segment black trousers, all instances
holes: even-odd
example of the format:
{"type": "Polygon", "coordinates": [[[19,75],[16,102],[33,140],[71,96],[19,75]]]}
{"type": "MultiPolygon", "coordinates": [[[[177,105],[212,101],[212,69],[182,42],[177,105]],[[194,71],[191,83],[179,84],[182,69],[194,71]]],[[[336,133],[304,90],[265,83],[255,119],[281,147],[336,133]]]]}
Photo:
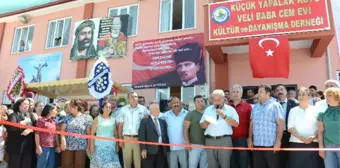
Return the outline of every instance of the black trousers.
{"type": "MultiPolygon", "coordinates": [[[[279,168],[279,164],[280,160],[279,161],[280,152],[276,151],[277,152],[271,151],[253,151],[253,168],[279,168]]],[[[272,147],[255,146],[253,146],[256,148],[274,148],[272,147]]]]}
{"type": "MultiPolygon", "coordinates": [[[[287,168],[288,166],[288,159],[289,151],[280,151],[280,168],[287,168]]],[[[284,130],[283,135],[281,142],[281,148],[288,148],[290,147],[290,143],[289,141],[291,134],[289,132],[285,131],[284,130]]]]}
{"type": "MultiPolygon", "coordinates": [[[[118,155],[121,167],[122,168],[124,168],[123,155],[122,150],[123,149],[119,147],[119,150],[118,155]]],[[[118,142],[117,141],[117,143],[118,143],[118,142]]]]}
{"type": "Polygon", "coordinates": [[[166,155],[163,151],[162,146],[158,147],[158,150],[157,154],[147,155],[147,157],[146,159],[142,159],[142,167],[145,168],[166,168],[167,166],[167,162],[166,155]]]}
{"type": "Polygon", "coordinates": [[[31,163],[32,159],[31,155],[15,154],[8,154],[9,158],[8,163],[8,168],[31,168],[31,163]]]}
{"type": "MultiPolygon", "coordinates": [[[[319,156],[318,151],[292,151],[289,153],[289,157],[288,165],[289,163],[289,168],[323,168],[323,161],[321,157],[319,156]]],[[[310,144],[298,143],[292,143],[291,141],[290,146],[292,148],[318,148],[318,143],[314,142],[310,144]]]]}

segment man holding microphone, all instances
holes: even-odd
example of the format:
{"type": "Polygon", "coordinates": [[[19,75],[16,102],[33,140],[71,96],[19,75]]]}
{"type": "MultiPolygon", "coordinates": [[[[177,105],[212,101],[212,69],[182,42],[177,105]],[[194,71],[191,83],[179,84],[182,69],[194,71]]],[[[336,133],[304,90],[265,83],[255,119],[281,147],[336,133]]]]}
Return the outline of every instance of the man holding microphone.
{"type": "MultiPolygon", "coordinates": [[[[202,117],[200,122],[201,128],[205,129],[206,146],[211,146],[232,147],[232,142],[231,135],[233,134],[232,127],[238,127],[239,121],[239,117],[237,113],[234,108],[230,106],[225,104],[225,95],[223,90],[214,90],[212,94],[213,105],[207,107],[202,117]]],[[[226,168],[230,168],[230,161],[232,150],[207,149],[207,155],[209,168],[217,168],[221,167],[226,168]]]]}

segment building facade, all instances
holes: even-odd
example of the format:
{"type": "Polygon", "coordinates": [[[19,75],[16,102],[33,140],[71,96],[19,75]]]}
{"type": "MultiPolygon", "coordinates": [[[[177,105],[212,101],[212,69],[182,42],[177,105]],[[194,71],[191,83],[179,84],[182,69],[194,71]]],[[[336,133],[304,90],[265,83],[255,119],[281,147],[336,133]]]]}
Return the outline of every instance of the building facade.
{"type": "MultiPolygon", "coordinates": [[[[149,101],[156,99],[166,99],[172,96],[179,96],[184,101],[190,101],[197,94],[203,94],[207,96],[210,90],[217,89],[229,89],[231,85],[236,83],[246,86],[254,86],[262,84],[287,84],[308,86],[313,84],[322,89],[324,81],[328,79],[339,79],[340,63],[340,58],[333,17],[330,0],[329,5],[331,29],[326,35],[328,39],[322,38],[325,34],[318,32],[312,32],[298,38],[289,34],[291,51],[290,75],[288,79],[253,79],[249,63],[248,45],[246,40],[241,39],[230,41],[226,40],[215,42],[209,41],[208,35],[208,1],[190,0],[126,0],[122,1],[110,0],[88,0],[84,1],[64,0],[57,1],[7,13],[0,14],[0,75],[1,79],[0,86],[0,92],[5,93],[8,83],[21,59],[31,56],[37,56],[52,53],[61,53],[61,70],[57,79],[63,80],[87,77],[96,59],[74,61],[70,60],[75,23],[87,19],[129,14],[129,27],[127,33],[127,53],[125,58],[119,58],[107,59],[111,68],[113,79],[123,84],[127,87],[131,87],[133,62],[134,42],[166,38],[201,33],[205,34],[205,55],[204,59],[205,65],[206,85],[191,87],[180,87],[141,89],[135,90],[149,101]]],[[[7,99],[4,93],[0,98],[4,104],[7,99]]]]}

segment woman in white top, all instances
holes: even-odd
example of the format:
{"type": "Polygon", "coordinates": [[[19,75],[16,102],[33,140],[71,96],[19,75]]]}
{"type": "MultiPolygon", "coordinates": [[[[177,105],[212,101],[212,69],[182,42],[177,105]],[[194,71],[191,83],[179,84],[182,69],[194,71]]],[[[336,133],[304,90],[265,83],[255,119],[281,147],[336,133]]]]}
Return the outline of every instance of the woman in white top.
{"type": "MultiPolygon", "coordinates": [[[[317,137],[317,131],[318,125],[317,118],[319,113],[317,109],[313,106],[309,104],[309,102],[311,95],[308,88],[304,87],[300,87],[298,92],[299,106],[292,108],[289,114],[288,121],[288,130],[291,134],[290,141],[290,148],[318,148],[317,137]]],[[[306,151],[302,152],[298,151],[294,151],[289,153],[289,168],[319,168],[320,162],[321,161],[317,151],[306,151]]]]}

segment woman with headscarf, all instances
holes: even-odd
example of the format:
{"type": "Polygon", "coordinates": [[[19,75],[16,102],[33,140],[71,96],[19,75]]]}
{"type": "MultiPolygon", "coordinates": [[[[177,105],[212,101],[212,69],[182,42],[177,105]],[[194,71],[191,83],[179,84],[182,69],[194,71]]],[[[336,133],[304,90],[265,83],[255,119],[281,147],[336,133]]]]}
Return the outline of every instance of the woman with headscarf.
{"type": "MultiPolygon", "coordinates": [[[[9,156],[9,160],[8,162],[9,168],[31,168],[32,154],[34,151],[34,135],[32,129],[24,129],[16,127],[11,126],[7,126],[8,138],[6,150],[9,156]]],[[[9,121],[15,123],[23,125],[33,126],[35,123],[35,118],[32,114],[28,112],[29,110],[29,103],[28,99],[24,98],[20,98],[14,103],[13,108],[14,113],[9,116],[9,121]]]]}
{"type": "MultiPolygon", "coordinates": [[[[325,92],[326,99],[328,106],[325,112],[320,114],[318,118],[319,124],[318,123],[319,129],[318,136],[319,144],[319,148],[325,148],[340,149],[340,130],[339,132],[340,124],[340,88],[331,87],[333,88],[328,88],[325,92]]],[[[320,149],[319,154],[324,160],[325,168],[340,168],[340,151],[321,151],[320,149]]]]}

